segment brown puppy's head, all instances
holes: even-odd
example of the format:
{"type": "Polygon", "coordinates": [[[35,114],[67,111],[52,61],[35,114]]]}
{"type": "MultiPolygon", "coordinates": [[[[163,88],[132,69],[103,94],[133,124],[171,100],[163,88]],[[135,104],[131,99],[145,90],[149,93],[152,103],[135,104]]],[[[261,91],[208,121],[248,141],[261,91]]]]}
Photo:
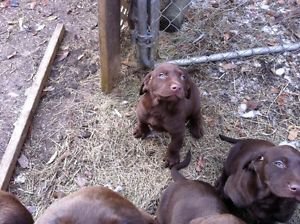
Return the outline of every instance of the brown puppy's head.
{"type": "Polygon", "coordinates": [[[224,189],[225,194],[231,199],[236,206],[242,207],[247,206],[254,202],[255,200],[263,198],[272,192],[275,196],[286,198],[293,198],[300,201],[300,152],[289,146],[272,146],[260,153],[253,152],[249,161],[247,162],[242,170],[238,170],[233,174],[229,176],[225,184],[224,189]]]}
{"type": "Polygon", "coordinates": [[[0,191],[0,223],[7,223],[7,224],[11,223],[15,223],[32,224],[34,223],[32,216],[29,211],[25,208],[15,196],[9,193],[2,191],[0,191]]]}
{"type": "Polygon", "coordinates": [[[180,68],[176,65],[168,63],[165,63],[160,65],[151,72],[147,74],[140,89],[140,95],[145,94],[143,93],[148,92],[153,96],[161,100],[171,101],[175,101],[179,99],[183,99],[184,97],[189,98],[191,93],[190,92],[190,80],[187,74],[184,70],[180,68]]]}
{"type": "Polygon", "coordinates": [[[280,146],[274,147],[275,149],[271,151],[267,151],[262,157],[261,161],[264,165],[264,171],[261,177],[270,189],[272,193],[280,197],[290,198],[294,198],[298,201],[300,201],[300,152],[293,147],[284,145],[285,146],[280,146]]]}

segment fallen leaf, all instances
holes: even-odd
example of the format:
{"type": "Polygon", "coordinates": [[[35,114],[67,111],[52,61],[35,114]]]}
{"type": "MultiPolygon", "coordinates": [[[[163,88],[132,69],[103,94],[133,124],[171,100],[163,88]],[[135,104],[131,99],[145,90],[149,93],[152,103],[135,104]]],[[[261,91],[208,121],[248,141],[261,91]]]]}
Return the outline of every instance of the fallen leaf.
{"type": "Polygon", "coordinates": [[[228,64],[223,64],[221,65],[223,69],[224,68],[226,70],[230,70],[235,68],[238,66],[232,63],[226,63],[228,64]]]}
{"type": "Polygon", "coordinates": [[[287,102],[287,98],[288,94],[287,93],[283,93],[278,96],[276,101],[279,107],[280,106],[281,107],[286,105],[287,102]]]}
{"type": "Polygon", "coordinates": [[[227,32],[225,32],[224,35],[224,40],[227,41],[231,38],[231,34],[227,32]]]}
{"type": "Polygon", "coordinates": [[[288,140],[292,141],[297,139],[298,134],[298,130],[296,129],[291,129],[289,132],[288,136],[288,140]]]}
{"type": "Polygon", "coordinates": [[[59,61],[59,62],[63,60],[69,55],[69,51],[67,51],[63,50],[65,51],[60,51],[57,55],[57,61],[59,61]]]}
{"type": "Polygon", "coordinates": [[[197,172],[201,172],[204,167],[205,167],[205,160],[203,156],[199,156],[196,162],[196,168],[195,168],[197,172]]]}
{"type": "Polygon", "coordinates": [[[281,91],[279,89],[275,87],[271,87],[271,93],[273,93],[277,94],[281,91]]]}
{"type": "Polygon", "coordinates": [[[54,162],[55,158],[56,159],[58,155],[58,151],[55,151],[55,152],[50,158],[46,164],[48,165],[54,162]]]}
{"type": "Polygon", "coordinates": [[[29,166],[29,161],[27,157],[23,154],[21,154],[21,155],[18,159],[18,161],[19,165],[23,168],[28,168],[29,166]]]}
{"type": "Polygon", "coordinates": [[[247,108],[247,110],[251,111],[252,110],[256,110],[262,105],[260,103],[252,100],[250,100],[246,102],[247,108]]]}

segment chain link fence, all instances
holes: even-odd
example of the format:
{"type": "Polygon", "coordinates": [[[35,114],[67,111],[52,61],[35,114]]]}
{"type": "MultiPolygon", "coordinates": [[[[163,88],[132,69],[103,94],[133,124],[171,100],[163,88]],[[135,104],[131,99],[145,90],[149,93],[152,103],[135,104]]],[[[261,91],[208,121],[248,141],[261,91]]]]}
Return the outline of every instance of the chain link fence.
{"type": "MultiPolygon", "coordinates": [[[[259,54],[276,53],[286,51],[299,49],[300,29],[300,19],[299,1],[295,0],[283,1],[257,0],[259,1],[243,0],[173,0],[132,0],[131,2],[135,12],[131,14],[131,20],[135,26],[133,34],[133,38],[140,49],[144,47],[144,50],[139,50],[139,56],[141,63],[147,67],[152,67],[154,58],[156,62],[178,59],[185,59],[184,63],[181,61],[173,61],[182,65],[200,63],[192,57],[196,57],[231,51],[235,56],[235,58],[259,54]],[[246,54],[238,52],[241,50],[256,48],[256,50],[246,54]],[[159,27],[160,33],[156,32],[159,27]],[[275,49],[271,48],[275,45],[275,49]],[[157,49],[154,53],[153,49],[157,49]]],[[[217,60],[232,59],[226,54],[219,54],[217,60]]],[[[210,58],[201,59],[200,62],[209,61],[210,58]]]]}

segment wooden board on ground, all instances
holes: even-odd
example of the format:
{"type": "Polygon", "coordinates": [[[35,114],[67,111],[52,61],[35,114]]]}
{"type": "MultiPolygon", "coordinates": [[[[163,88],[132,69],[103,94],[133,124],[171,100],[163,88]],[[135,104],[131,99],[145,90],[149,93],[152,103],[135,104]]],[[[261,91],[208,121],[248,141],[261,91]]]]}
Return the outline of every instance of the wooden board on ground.
{"type": "Polygon", "coordinates": [[[17,160],[20,154],[21,149],[25,140],[27,133],[29,127],[34,113],[37,107],[42,91],[44,87],[49,74],[51,70],[51,66],[54,60],[59,44],[62,40],[64,32],[64,27],[62,24],[58,24],[50,40],[43,58],[34,79],[33,83],[28,92],[27,97],[19,117],[16,123],[11,137],[0,164],[0,184],[1,190],[7,190],[9,183],[14,171],[17,160]]]}
{"type": "Polygon", "coordinates": [[[120,0],[98,0],[99,10],[99,28],[100,50],[100,59],[101,81],[101,87],[103,92],[108,93],[112,90],[118,78],[120,71],[120,16],[120,0]]]}

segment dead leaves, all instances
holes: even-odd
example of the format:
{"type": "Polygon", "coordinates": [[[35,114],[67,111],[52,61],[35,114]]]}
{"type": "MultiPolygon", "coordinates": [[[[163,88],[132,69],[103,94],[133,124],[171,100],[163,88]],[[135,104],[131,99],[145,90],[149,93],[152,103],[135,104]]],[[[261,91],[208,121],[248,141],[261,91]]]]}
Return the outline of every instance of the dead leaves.
{"type": "Polygon", "coordinates": [[[200,172],[204,169],[205,165],[205,161],[204,156],[199,156],[196,162],[196,167],[195,168],[197,172],[200,172]]]}
{"type": "Polygon", "coordinates": [[[289,141],[293,141],[297,139],[298,135],[299,132],[300,134],[300,127],[298,127],[290,126],[288,129],[288,137],[287,137],[289,141]]]}

